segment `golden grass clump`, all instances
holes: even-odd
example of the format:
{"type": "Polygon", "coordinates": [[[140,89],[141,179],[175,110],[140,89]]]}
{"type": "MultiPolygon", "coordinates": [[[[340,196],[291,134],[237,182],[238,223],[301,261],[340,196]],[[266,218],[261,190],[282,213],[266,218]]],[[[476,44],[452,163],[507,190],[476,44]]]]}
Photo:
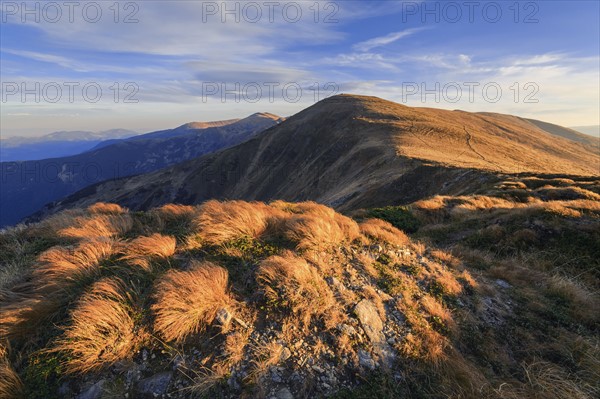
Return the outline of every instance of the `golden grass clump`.
{"type": "Polygon", "coordinates": [[[597,388],[583,382],[561,367],[549,362],[540,360],[536,360],[523,366],[526,380],[525,383],[514,386],[509,385],[505,387],[501,387],[495,391],[498,396],[503,399],[518,399],[522,398],[545,399],[588,399],[597,398],[598,390],[597,388]]]}
{"type": "Polygon", "coordinates": [[[169,221],[180,219],[191,219],[196,212],[196,208],[192,206],[176,204],[167,204],[157,208],[153,209],[152,212],[156,213],[163,219],[169,221]]]}
{"type": "Polygon", "coordinates": [[[286,251],[280,256],[272,256],[266,259],[261,263],[257,272],[257,279],[268,302],[275,307],[287,309],[295,316],[299,317],[304,326],[308,326],[313,318],[324,317],[336,303],[332,292],[317,270],[303,259],[296,256],[290,251],[286,251]]]}
{"type": "Polygon", "coordinates": [[[68,360],[66,364],[66,371],[70,373],[83,373],[100,369],[130,357],[136,351],[136,346],[142,337],[136,329],[132,312],[135,305],[128,288],[121,279],[113,278],[108,278],[96,282],[89,293],[85,294],[79,301],[76,307],[71,313],[71,322],[57,342],[52,351],[60,351],[68,354],[68,360]]]}
{"type": "Polygon", "coordinates": [[[436,284],[442,289],[445,294],[452,296],[456,296],[462,293],[463,288],[461,284],[457,280],[451,272],[442,268],[438,268],[437,273],[432,276],[432,277],[436,284]]]}
{"type": "Polygon", "coordinates": [[[23,397],[23,385],[18,375],[14,370],[9,363],[7,359],[0,359],[0,398],[12,399],[13,398],[15,399],[23,397]]]}
{"type": "Polygon", "coordinates": [[[421,298],[420,303],[424,310],[429,314],[434,317],[436,317],[444,323],[448,328],[453,329],[456,327],[455,323],[449,310],[444,307],[442,303],[438,302],[435,298],[428,294],[426,294],[421,298]]]}
{"type": "Polygon", "coordinates": [[[13,295],[11,299],[3,298],[0,302],[0,306],[2,310],[0,313],[0,338],[16,338],[23,337],[30,333],[44,321],[54,314],[60,307],[60,302],[54,296],[46,297],[42,297],[38,295],[29,296],[17,295],[13,295]]]}
{"type": "Polygon", "coordinates": [[[57,232],[72,227],[75,219],[89,217],[88,213],[83,209],[69,209],[50,216],[41,221],[39,224],[30,226],[31,233],[39,237],[42,237],[55,239],[57,236],[57,232]]]}
{"type": "Polygon", "coordinates": [[[155,303],[152,308],[156,316],[154,328],[167,341],[183,341],[192,334],[198,333],[206,329],[214,320],[219,310],[224,308],[231,311],[235,306],[235,302],[228,291],[228,270],[208,262],[194,262],[189,271],[169,271],[164,275],[156,286],[155,303]]]}
{"type": "Polygon", "coordinates": [[[58,236],[66,238],[81,239],[88,239],[104,237],[105,238],[115,237],[129,232],[133,226],[133,220],[129,214],[123,214],[115,215],[111,214],[109,215],[95,215],[91,217],[76,217],[71,225],[58,231],[58,236]]]}
{"type": "Polygon", "coordinates": [[[249,237],[254,239],[258,238],[268,230],[270,219],[276,219],[278,213],[275,208],[271,208],[267,205],[256,202],[252,203],[243,201],[234,201],[222,202],[211,200],[203,204],[200,209],[195,221],[197,231],[202,240],[208,244],[217,245],[233,240],[245,237],[249,237]]]}
{"type": "Polygon", "coordinates": [[[359,224],[361,233],[377,240],[398,246],[404,246],[408,244],[410,240],[405,233],[395,228],[388,222],[378,219],[369,219],[359,224]]]}
{"type": "Polygon", "coordinates": [[[339,214],[325,212],[319,209],[317,214],[297,214],[289,218],[285,224],[285,237],[297,244],[297,248],[301,250],[322,250],[338,246],[345,242],[351,242],[359,236],[360,232],[357,224],[351,219],[339,214]]]}
{"type": "MultiPolygon", "coordinates": [[[[438,332],[434,330],[419,309],[418,304],[410,295],[406,295],[403,301],[397,301],[397,308],[402,312],[411,328],[411,332],[406,335],[404,339],[399,345],[398,350],[405,355],[428,363],[439,364],[442,360],[446,358],[445,351],[448,345],[448,340],[438,332]]],[[[432,305],[429,310],[438,311],[437,307],[427,300],[423,306],[427,309],[426,305],[432,305]]]]}
{"type": "Polygon", "coordinates": [[[88,207],[87,209],[90,214],[122,214],[127,212],[127,209],[125,209],[119,205],[114,203],[110,203],[98,202],[88,207]]]}
{"type": "Polygon", "coordinates": [[[432,257],[441,262],[456,269],[456,268],[460,267],[461,263],[460,259],[447,252],[440,250],[431,250],[430,253],[432,257]]]}
{"type": "Polygon", "coordinates": [[[38,258],[38,267],[33,270],[33,277],[34,282],[38,288],[60,287],[78,281],[84,280],[93,276],[99,272],[100,266],[102,261],[108,259],[115,251],[118,244],[114,241],[110,239],[96,239],[89,241],[85,241],[74,248],[58,247],[54,247],[42,253],[38,258]]]}
{"type": "Polygon", "coordinates": [[[122,246],[122,254],[121,259],[126,261],[129,265],[137,266],[145,270],[150,270],[151,266],[151,259],[164,259],[173,255],[176,250],[176,238],[156,233],[150,236],[145,236],[139,237],[122,246]]]}

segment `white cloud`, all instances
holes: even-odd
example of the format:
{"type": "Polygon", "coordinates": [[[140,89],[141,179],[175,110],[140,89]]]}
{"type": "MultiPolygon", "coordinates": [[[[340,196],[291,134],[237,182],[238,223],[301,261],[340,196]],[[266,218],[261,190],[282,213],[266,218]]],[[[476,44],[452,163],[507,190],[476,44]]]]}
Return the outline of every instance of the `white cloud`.
{"type": "Polygon", "coordinates": [[[405,38],[425,29],[423,28],[414,28],[402,31],[396,32],[391,33],[387,35],[374,38],[358,43],[354,45],[354,49],[363,52],[367,52],[374,48],[384,46],[395,42],[401,39],[405,38]]]}

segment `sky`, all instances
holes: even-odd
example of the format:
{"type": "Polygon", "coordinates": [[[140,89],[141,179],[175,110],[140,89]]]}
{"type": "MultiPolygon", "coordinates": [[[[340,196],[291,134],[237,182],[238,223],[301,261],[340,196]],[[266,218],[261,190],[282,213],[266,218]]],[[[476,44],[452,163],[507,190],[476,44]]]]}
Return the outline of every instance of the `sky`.
{"type": "Polygon", "coordinates": [[[332,94],[345,93],[372,95],[412,106],[506,113],[569,126],[600,125],[600,2],[596,1],[262,1],[163,1],[27,2],[2,0],[0,10],[0,135],[4,138],[15,135],[34,136],[61,130],[102,130],[124,128],[144,132],[173,127],[192,121],[207,121],[243,117],[256,112],[269,112],[287,117],[332,94]]]}

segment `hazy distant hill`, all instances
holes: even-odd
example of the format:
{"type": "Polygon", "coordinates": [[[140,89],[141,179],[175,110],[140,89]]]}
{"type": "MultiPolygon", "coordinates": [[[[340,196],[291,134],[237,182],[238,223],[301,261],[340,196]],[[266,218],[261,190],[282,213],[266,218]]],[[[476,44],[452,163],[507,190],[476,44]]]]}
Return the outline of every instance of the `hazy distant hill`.
{"type": "Polygon", "coordinates": [[[74,156],[23,162],[4,162],[0,164],[2,168],[2,185],[0,189],[0,199],[2,206],[0,214],[0,226],[13,224],[42,207],[46,203],[57,200],[95,183],[109,179],[146,173],[179,163],[219,149],[241,143],[257,133],[278,123],[280,117],[270,114],[255,114],[246,118],[229,123],[203,124],[188,124],[175,129],[151,133],[126,140],[120,140],[105,146],[101,145],[97,148],[74,156]]]}
{"type": "Polygon", "coordinates": [[[38,137],[11,137],[0,140],[0,161],[4,162],[11,161],[21,161],[60,157],[64,156],[73,155],[86,151],[103,142],[109,140],[117,140],[127,138],[139,134],[133,131],[124,129],[114,129],[100,132],[82,131],[61,131],[52,133],[38,137]]]}
{"type": "Polygon", "coordinates": [[[575,130],[581,133],[587,134],[597,138],[600,138],[600,125],[590,125],[586,126],[575,126],[570,128],[574,130],[575,130]]]}
{"type": "Polygon", "coordinates": [[[591,145],[560,137],[541,128],[529,120],[507,115],[409,107],[373,97],[340,95],[322,101],[240,145],[149,174],[110,181],[91,187],[49,207],[53,211],[69,207],[80,207],[99,201],[116,202],[133,209],[143,209],[170,202],[193,204],[214,198],[223,199],[267,200],[277,198],[289,200],[314,200],[344,209],[413,201],[437,193],[459,194],[465,191],[472,192],[499,174],[526,172],[584,175],[598,175],[600,157],[591,145]]]}

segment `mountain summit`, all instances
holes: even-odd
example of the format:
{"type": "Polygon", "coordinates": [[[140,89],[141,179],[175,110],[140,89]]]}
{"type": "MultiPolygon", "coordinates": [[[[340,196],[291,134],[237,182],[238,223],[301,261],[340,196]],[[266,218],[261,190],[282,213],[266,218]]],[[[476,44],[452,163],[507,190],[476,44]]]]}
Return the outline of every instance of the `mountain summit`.
{"type": "Polygon", "coordinates": [[[170,202],[196,204],[212,198],[258,200],[282,199],[295,201],[311,199],[343,209],[351,209],[375,205],[410,202],[434,194],[459,194],[465,190],[472,190],[501,174],[511,174],[523,172],[583,175],[598,175],[599,158],[593,145],[574,141],[554,134],[525,119],[508,115],[409,107],[374,97],[351,95],[338,95],[321,101],[239,145],[149,174],[103,182],[53,205],[49,209],[85,206],[99,201],[116,202],[133,209],[144,209],[170,202]]]}

